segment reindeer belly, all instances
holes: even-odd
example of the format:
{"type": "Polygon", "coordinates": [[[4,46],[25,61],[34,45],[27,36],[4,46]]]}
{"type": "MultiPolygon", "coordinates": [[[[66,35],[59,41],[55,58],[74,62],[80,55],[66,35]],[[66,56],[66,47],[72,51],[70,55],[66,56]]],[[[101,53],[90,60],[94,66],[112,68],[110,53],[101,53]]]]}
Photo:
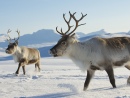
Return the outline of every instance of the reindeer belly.
{"type": "Polygon", "coordinates": [[[38,57],[36,56],[29,56],[28,59],[28,66],[30,64],[37,63],[38,59],[38,57]]]}
{"type": "Polygon", "coordinates": [[[118,67],[128,64],[130,60],[130,57],[128,53],[123,53],[125,54],[122,53],[118,53],[120,54],[116,54],[115,57],[113,57],[112,61],[114,62],[112,63],[114,67],[118,67]]]}
{"type": "Polygon", "coordinates": [[[27,65],[35,63],[37,63],[37,60],[33,59],[31,60],[29,60],[27,65]]]}

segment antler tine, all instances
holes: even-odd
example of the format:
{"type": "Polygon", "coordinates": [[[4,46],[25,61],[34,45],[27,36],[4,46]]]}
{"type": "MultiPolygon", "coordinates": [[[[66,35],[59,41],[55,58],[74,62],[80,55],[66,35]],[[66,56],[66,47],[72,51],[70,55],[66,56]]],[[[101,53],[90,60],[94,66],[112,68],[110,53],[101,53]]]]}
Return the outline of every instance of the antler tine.
{"type": "Polygon", "coordinates": [[[63,34],[65,34],[70,31],[70,29],[74,26],[70,26],[70,22],[72,18],[71,15],[70,11],[69,10],[70,17],[68,21],[66,20],[65,15],[64,13],[63,16],[63,17],[68,26],[68,30],[63,34]]]}
{"type": "Polygon", "coordinates": [[[61,34],[64,35],[62,28],[61,29],[61,34]]]}
{"type": "Polygon", "coordinates": [[[76,19],[74,15],[75,15],[76,11],[75,13],[71,14],[71,16],[75,21],[76,24],[74,30],[71,31],[68,35],[72,34],[77,28],[79,26],[87,24],[86,23],[78,25],[79,21],[80,21],[88,14],[83,15],[81,12],[82,15],[80,19],[78,20],[76,19]]]}
{"type": "Polygon", "coordinates": [[[62,27],[61,29],[61,33],[59,30],[58,32],[58,27],[57,25],[56,30],[59,34],[64,35],[63,31],[62,33],[62,27]]]}
{"type": "Polygon", "coordinates": [[[78,21],[82,20],[87,14],[83,15],[83,12],[82,14],[81,12],[82,16],[78,21]]]}
{"type": "Polygon", "coordinates": [[[8,29],[7,34],[9,38],[9,39],[6,40],[10,43],[11,37],[10,38],[9,34],[11,31],[12,30],[8,29]]]}
{"type": "Polygon", "coordinates": [[[7,33],[10,40],[11,40],[11,36],[10,38],[9,34],[11,31],[12,30],[8,29],[7,33]]]}
{"type": "Polygon", "coordinates": [[[16,32],[18,33],[18,37],[16,41],[14,37],[15,42],[18,41],[18,40],[20,36],[20,31],[18,31],[18,28],[16,32]]]}

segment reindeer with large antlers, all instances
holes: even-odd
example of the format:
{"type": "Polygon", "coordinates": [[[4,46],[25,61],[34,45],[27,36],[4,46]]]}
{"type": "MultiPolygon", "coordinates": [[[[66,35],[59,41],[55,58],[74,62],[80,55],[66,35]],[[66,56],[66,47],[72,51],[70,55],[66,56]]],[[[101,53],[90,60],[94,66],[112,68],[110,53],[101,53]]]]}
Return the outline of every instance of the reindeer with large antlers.
{"type": "MultiPolygon", "coordinates": [[[[130,60],[130,38],[126,37],[122,37],[106,38],[98,38],[100,37],[93,38],[84,42],[80,42],[76,39],[74,35],[75,35],[74,31],[76,30],[78,26],[85,25],[83,24],[77,24],[87,15],[83,15],[82,13],[82,17],[78,20],[76,19],[75,14],[76,13],[72,14],[69,11],[70,17],[68,22],[65,18],[65,14],[63,14],[63,17],[68,26],[68,30],[64,33],[61,28],[61,31],[58,31],[56,26],[56,30],[60,35],[61,33],[62,37],[54,47],[50,49],[50,53],[55,57],[60,56],[67,56],[73,60],[82,70],[87,70],[87,76],[84,85],[84,90],[86,90],[96,70],[105,70],[107,73],[109,77],[110,83],[112,84],[113,88],[116,88],[114,75],[113,68],[123,66],[130,70],[130,64],[128,63],[130,60]],[[70,32],[70,30],[72,26],[70,26],[70,20],[72,19],[74,20],[76,24],[74,29],[70,32]]],[[[130,84],[130,78],[128,78],[127,83],[130,84]]]]}
{"type": "Polygon", "coordinates": [[[34,64],[35,64],[35,68],[37,69],[37,67],[40,72],[40,53],[37,49],[24,47],[25,46],[20,47],[18,46],[18,42],[20,35],[20,31],[17,30],[16,32],[18,33],[18,37],[17,39],[13,38],[15,39],[11,39],[11,36],[10,38],[9,34],[11,31],[12,30],[8,30],[7,35],[8,33],[8,38],[9,38],[8,40],[9,44],[6,50],[6,53],[11,54],[12,54],[15,61],[15,62],[19,62],[18,68],[16,72],[15,73],[16,75],[19,74],[20,67],[22,66],[23,72],[24,75],[25,73],[25,65],[34,64]],[[14,42],[10,42],[13,40],[14,40],[14,42]]]}

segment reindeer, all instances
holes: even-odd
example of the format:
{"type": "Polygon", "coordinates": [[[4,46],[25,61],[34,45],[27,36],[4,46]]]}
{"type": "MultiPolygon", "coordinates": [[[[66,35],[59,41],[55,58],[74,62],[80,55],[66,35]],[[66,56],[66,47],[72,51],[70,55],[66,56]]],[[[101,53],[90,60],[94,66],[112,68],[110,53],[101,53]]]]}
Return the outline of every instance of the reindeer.
{"type": "MultiPolygon", "coordinates": [[[[75,35],[74,31],[80,26],[86,24],[79,24],[79,22],[88,14],[84,15],[82,13],[82,16],[78,21],[75,16],[76,12],[72,14],[72,13],[69,12],[70,17],[68,21],[66,20],[65,15],[64,13],[63,16],[63,17],[66,23],[67,23],[68,29],[66,32],[63,32],[62,27],[60,31],[59,32],[56,26],[56,30],[62,37],[55,46],[50,49],[50,53],[55,57],[62,56],[66,56],[68,57],[80,68],[85,71],[87,70],[87,74],[83,89],[84,91],[87,90],[89,84],[96,70],[105,70],[107,73],[109,77],[110,83],[112,84],[113,88],[117,88],[116,87],[113,68],[123,66],[130,70],[130,63],[129,65],[130,57],[130,38],[126,37],[120,37],[108,38],[104,38],[96,37],[83,42],[79,42],[74,35],[75,35]],[[71,32],[70,30],[72,26],[70,24],[71,19],[73,19],[74,20],[76,24],[73,30],[71,32]]],[[[130,84],[130,78],[128,78],[128,84],[130,84]]]]}
{"type": "Polygon", "coordinates": [[[15,39],[11,39],[11,36],[10,38],[9,33],[11,32],[10,28],[7,33],[9,38],[8,40],[9,44],[5,52],[9,54],[13,54],[12,55],[14,59],[14,61],[19,63],[17,71],[15,73],[17,76],[19,73],[20,67],[22,66],[24,76],[25,74],[25,65],[33,64],[34,62],[35,66],[35,69],[39,68],[38,69],[40,72],[40,53],[37,49],[24,47],[25,46],[20,47],[18,46],[18,42],[20,35],[20,31],[17,30],[16,32],[18,33],[18,37],[17,39],[13,38],[15,39]],[[11,42],[11,40],[14,40],[14,42],[11,42]]]}

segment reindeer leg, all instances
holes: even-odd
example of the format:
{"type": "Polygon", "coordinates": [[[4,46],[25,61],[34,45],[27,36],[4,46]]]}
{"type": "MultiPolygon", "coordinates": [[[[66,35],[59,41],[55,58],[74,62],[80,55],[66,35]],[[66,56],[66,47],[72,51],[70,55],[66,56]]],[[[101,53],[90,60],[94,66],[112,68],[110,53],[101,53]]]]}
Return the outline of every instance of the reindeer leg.
{"type": "Polygon", "coordinates": [[[27,60],[25,59],[21,59],[21,60],[18,67],[17,72],[16,70],[15,74],[19,74],[20,67],[22,66],[24,75],[25,73],[25,68],[23,67],[27,62],[27,60]]]}
{"type": "Polygon", "coordinates": [[[124,66],[129,70],[130,70],[130,66],[128,65],[124,66]]]}
{"type": "Polygon", "coordinates": [[[37,71],[37,65],[35,63],[35,71],[37,71]]]}
{"type": "Polygon", "coordinates": [[[25,74],[25,66],[22,66],[23,72],[24,76],[25,74]]]}
{"type": "Polygon", "coordinates": [[[39,73],[41,69],[40,68],[40,64],[38,63],[37,65],[39,73]]]}
{"type": "Polygon", "coordinates": [[[21,66],[21,63],[19,63],[17,71],[16,70],[15,74],[19,74],[19,70],[21,66]]]}
{"type": "Polygon", "coordinates": [[[108,66],[105,70],[107,73],[109,77],[110,83],[112,84],[113,88],[116,88],[115,82],[114,73],[112,66],[108,66]]]}
{"type": "Polygon", "coordinates": [[[40,66],[39,62],[35,64],[35,70],[38,71],[36,69],[38,68],[39,73],[41,69],[40,70],[40,66]]]}
{"type": "Polygon", "coordinates": [[[87,70],[87,75],[84,85],[84,89],[82,90],[86,91],[90,82],[90,81],[92,78],[95,72],[95,70],[87,70]]]}
{"type": "MultiPolygon", "coordinates": [[[[127,80],[127,85],[130,85],[130,75],[129,78],[127,80]]],[[[129,70],[130,70],[130,65],[126,65],[125,67],[129,70]]]]}

